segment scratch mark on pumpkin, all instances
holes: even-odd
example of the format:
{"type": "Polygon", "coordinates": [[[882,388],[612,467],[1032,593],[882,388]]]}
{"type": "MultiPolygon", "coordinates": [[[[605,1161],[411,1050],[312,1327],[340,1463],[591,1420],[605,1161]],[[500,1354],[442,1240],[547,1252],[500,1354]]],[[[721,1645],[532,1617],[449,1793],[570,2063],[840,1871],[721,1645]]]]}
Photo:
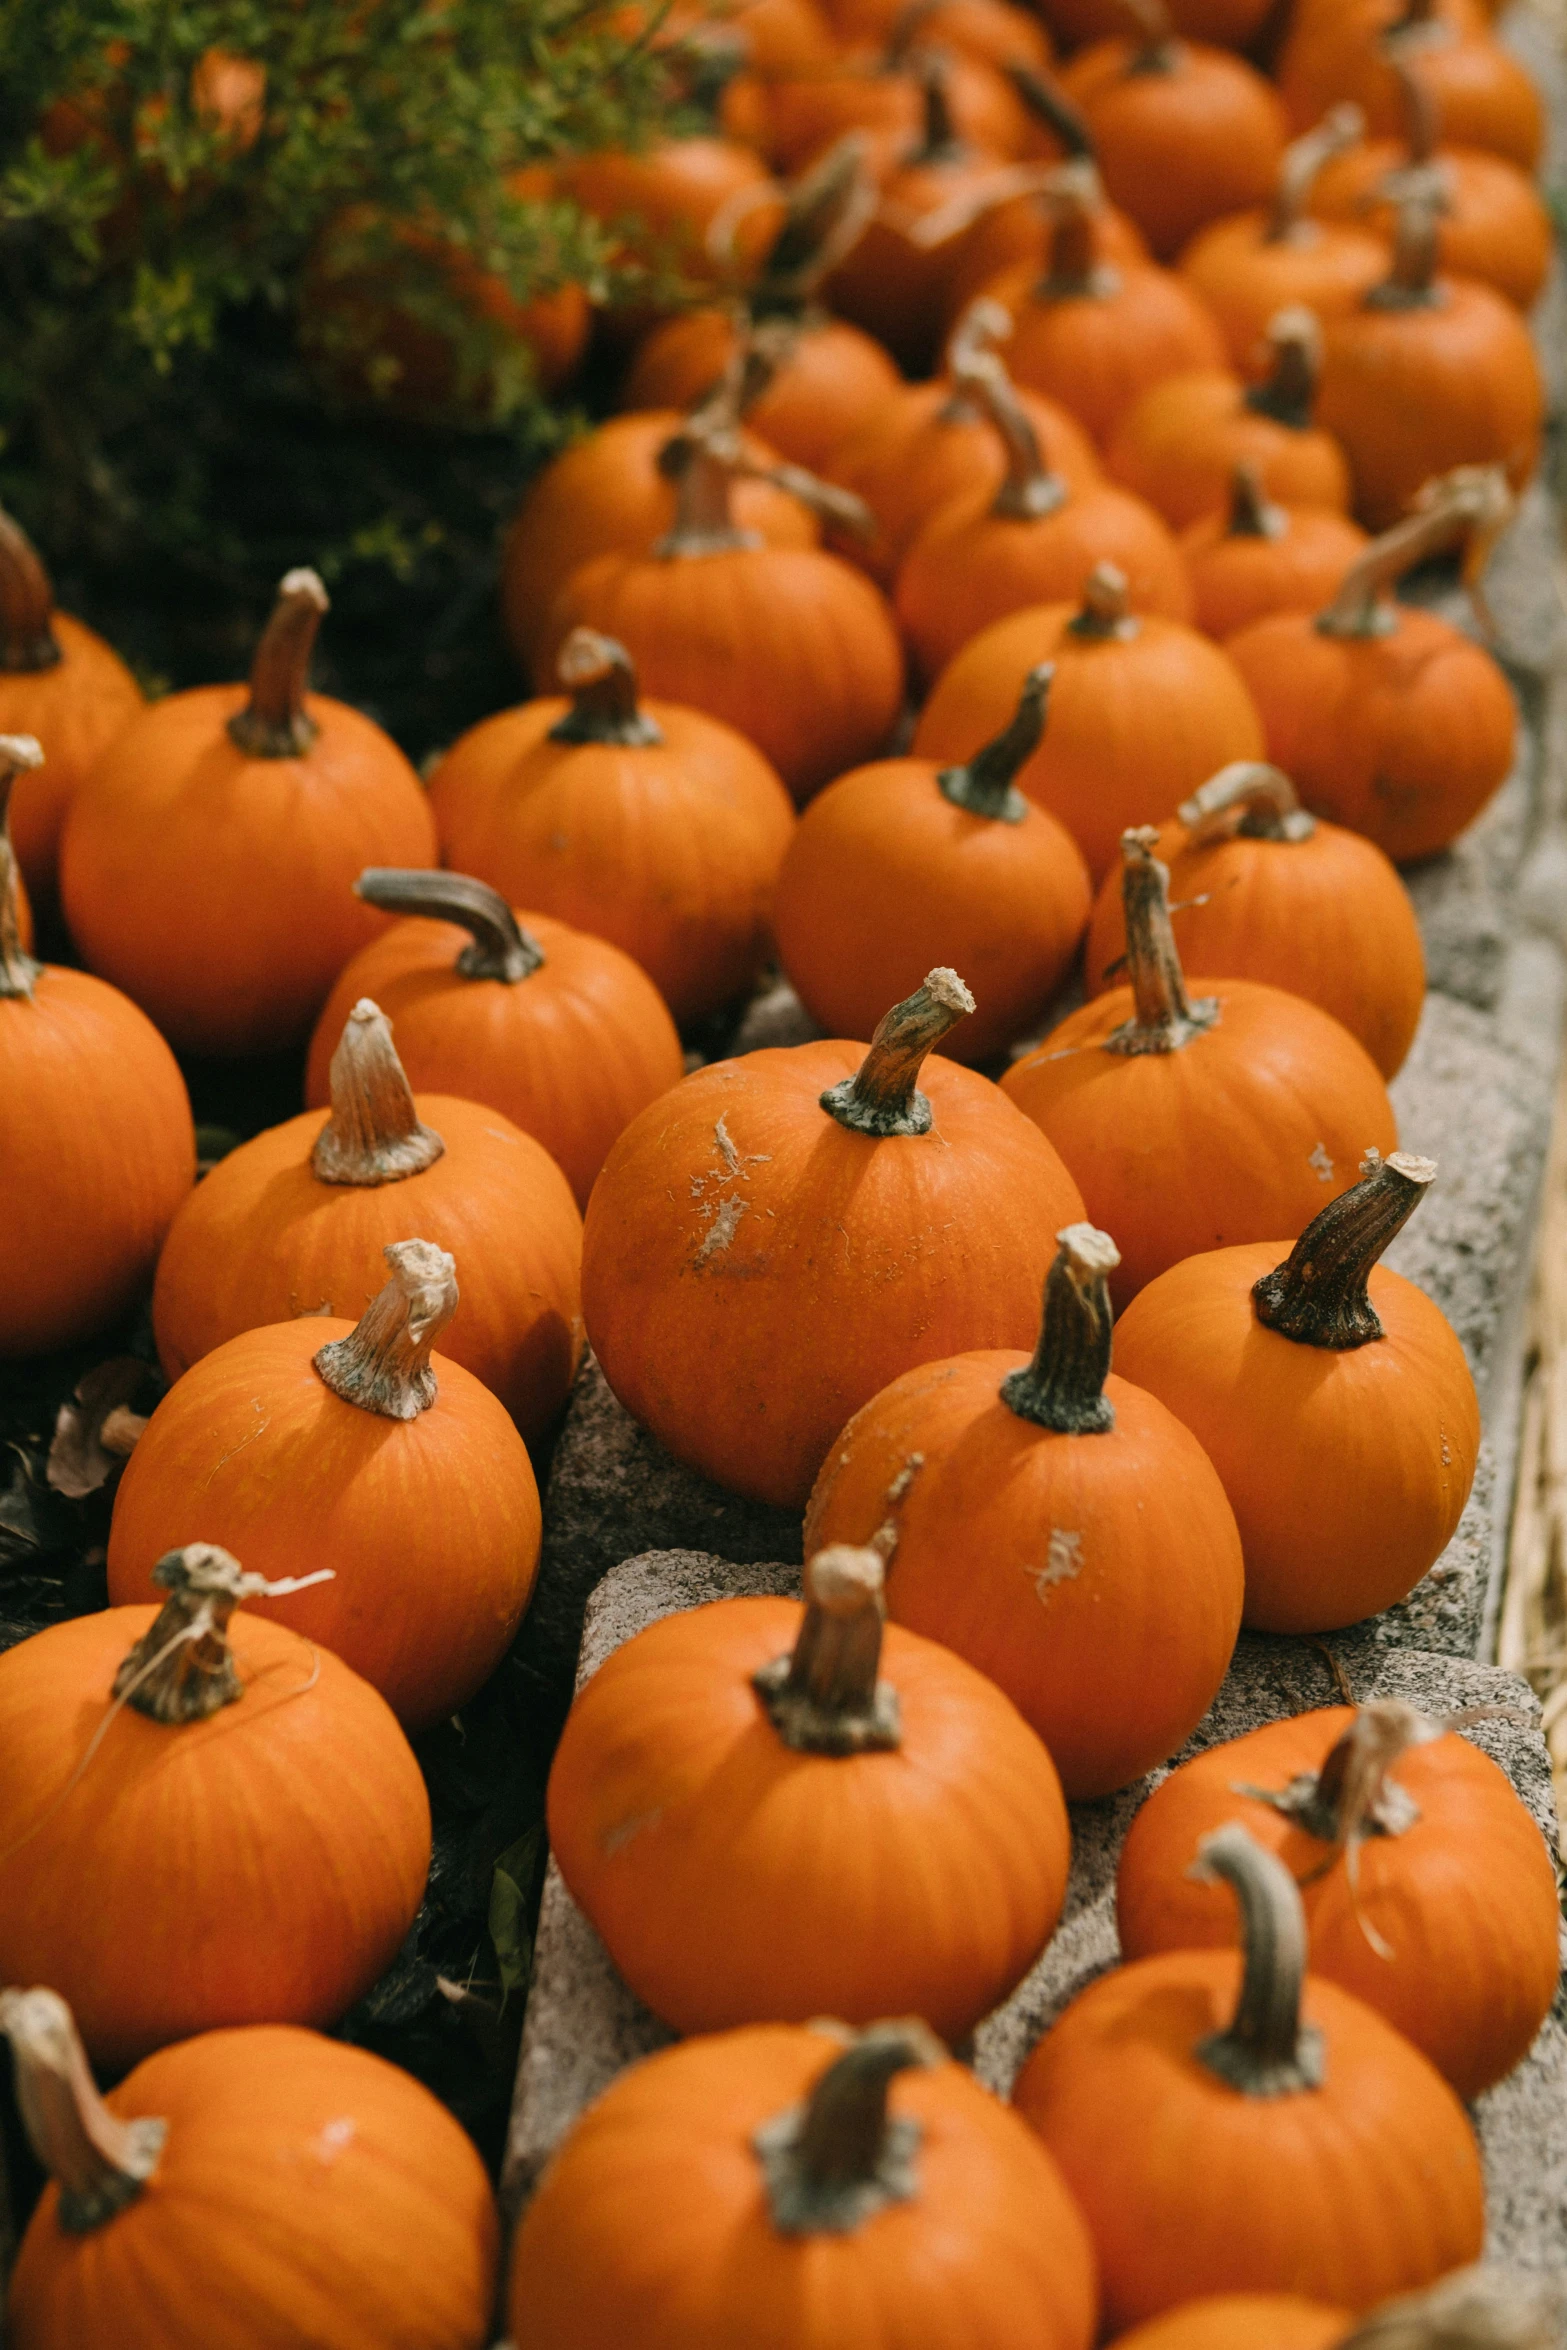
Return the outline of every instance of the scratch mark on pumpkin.
{"type": "Polygon", "coordinates": [[[662,1806],[657,1806],[647,1811],[631,1814],[605,1831],[600,1840],[600,1848],[606,1858],[615,1857],[646,1829],[656,1826],[662,1818],[662,1806]]]}
{"type": "MultiPolygon", "coordinates": [[[[258,1424],[220,1455],[205,1479],[206,1486],[210,1486],[221,1470],[241,1451],[265,1433],[270,1424],[269,1417],[258,1419],[258,1424]]],[[[252,1409],[259,1415],[263,1408],[260,1398],[255,1398],[252,1403],[252,1409]]]]}
{"type": "Polygon", "coordinates": [[[1323,1144],[1319,1141],[1308,1156],[1308,1162],[1320,1180],[1325,1184],[1332,1181],[1335,1173],[1334,1163],[1323,1144]]]}
{"type": "Polygon", "coordinates": [[[1046,1604],[1049,1590],[1057,1583],[1075,1578],[1081,1573],[1083,1565],[1081,1533],[1052,1527],[1049,1538],[1046,1562],[1043,1566],[1025,1569],[1041,1603],[1046,1604]]]}

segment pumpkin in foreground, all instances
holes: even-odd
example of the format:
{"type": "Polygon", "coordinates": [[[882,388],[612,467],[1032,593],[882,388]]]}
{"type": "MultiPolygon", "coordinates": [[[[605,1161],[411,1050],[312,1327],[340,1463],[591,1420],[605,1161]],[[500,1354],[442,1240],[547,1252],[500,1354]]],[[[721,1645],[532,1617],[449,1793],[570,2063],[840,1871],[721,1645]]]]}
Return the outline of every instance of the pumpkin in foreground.
{"type": "Polygon", "coordinates": [[[662,2051],[624,2073],[586,2112],[553,2161],[517,2232],[510,2282],[510,2329],[519,2350],[588,2350],[634,2341],[640,2350],[723,2350],[765,2341],[769,2350],[860,2350],[872,2339],[910,2350],[1088,2350],[1095,2337],[1096,2296],[1093,2248],[1057,2169],[1025,2129],[915,2022],[876,2023],[856,2034],[829,2025],[739,2030],[662,2051]],[[627,2224],[644,2209],[652,2224],[627,2224]]]}
{"type": "Polygon", "coordinates": [[[1311,1972],[1364,1999],[1424,2053],[1467,2102],[1506,2076],[1527,2053],[1556,1993],[1559,1923],[1554,1869],[1540,1828],[1499,1766],[1454,1729],[1393,1697],[1293,1716],[1207,1750],[1172,1773],[1141,1808],[1124,1845],[1117,1878],[1117,1917],[1122,1952],[1132,1960],[1173,1948],[1228,1947],[1232,1926],[1222,1894],[1186,1869],[1195,1842],[1227,1819],[1237,1819],[1291,1871],[1305,1902],[1311,1972]]]}
{"type": "Polygon", "coordinates": [[[205,1356],[174,1384],[141,1435],[115,1496],[107,1565],[111,1604],[142,1599],[153,1562],[192,1529],[248,1560],[251,1573],[285,1580],[303,1560],[332,1570],[330,1580],[274,1602],[259,1594],[251,1608],[326,1646],[381,1693],[410,1732],[449,1715],[477,1691],[506,1651],[532,1588],[542,1538],[539,1496],[526,1448],[504,1407],[471,1373],[431,1352],[459,1305],[454,1259],[424,1241],[407,1239],[384,1250],[391,1277],[357,1324],[310,1316],[244,1333],[205,1356]]]}
{"type": "Polygon", "coordinates": [[[577,1696],[557,1752],[548,1787],[549,1840],[563,1876],[628,1984],[662,2019],[685,2033],[830,2015],[864,2024],[892,2010],[922,2016],[948,2040],[959,2041],[1020,1982],[1054,1929],[1064,1895],[1071,1845],[1058,1776],[1046,1750],[999,1689],[942,1646],[884,1622],[879,1552],[838,1546],[807,1562],[805,1604],[763,1597],[722,1600],[657,1621],[618,1648],[577,1696]]]}
{"type": "Polygon", "coordinates": [[[1013,2101],[1055,2157],[1088,2220],[1100,2259],[1106,2318],[1121,2329],[1205,2293],[1306,2292],[1353,2309],[1422,2285],[1479,2256],[1485,2231],[1481,2160],[1462,2105],[1428,2060],[1360,2000],[1306,1972],[1306,1931],[1299,1893],[1286,1867],[1233,1821],[1202,1841],[1197,1866],[1231,1887],[1241,1908],[1242,1953],[1182,1950],[1124,1965],[1088,1987],[1048,2031],[1021,2072],[1013,2101]]]}
{"type": "Polygon", "coordinates": [[[1029,1345],[1054,1231],[1082,1214],[1080,1197],[1052,1147],[986,1080],[935,1055],[932,1049],[975,1005],[957,974],[941,966],[881,1020],[869,1050],[839,1040],[756,1052],[699,1069],[634,1122],[611,1153],[590,1202],[583,1247],[584,1306],[590,1338],[612,1392],[679,1460],[748,1497],[801,1509],[832,1441],[854,1410],[918,1361],[980,1345],[1029,1345]]]}
{"type": "Polygon", "coordinates": [[[1322,1200],[1346,1188],[1367,1144],[1392,1149],[1397,1137],[1392,1104],[1365,1048],[1328,1014],[1285,990],[1242,979],[1203,980],[1203,995],[1189,994],[1170,926],[1168,871],[1155,854],[1159,835],[1147,828],[1123,835],[1123,902],[1129,981],[1074,1013],[1006,1073],[1002,1088],[1053,1142],[1084,1193],[1090,1216],[1116,1233],[1121,1259],[1110,1293],[1122,1308],[1156,1275],[1223,1242],[1301,1226],[1322,1200]]]}
{"type": "Polygon", "coordinates": [[[1480,1432],[1478,1402],[1462,1346],[1442,1312],[1414,1283],[1381,1266],[1379,1257],[1419,1204],[1437,1171],[1434,1161],[1399,1152],[1384,1160],[1373,1150],[1357,1183],[1323,1208],[1280,1262],[1280,1242],[1263,1242],[1192,1255],[1171,1267],[1130,1306],[1116,1332],[1116,1361],[1123,1374],[1161,1397],[1192,1431],[1217,1469],[1237,1518],[1246,1562],[1246,1624],[1258,1630],[1313,1634],[1359,1621],[1403,1599],[1436,1561],[1455,1531],[1475,1474],[1480,1432]]]}
{"type": "Polygon", "coordinates": [[[805,1547],[866,1540],[889,1527],[888,1605],[894,1621],[946,1645],[996,1682],[1045,1741],[1071,1799],[1106,1795],[1169,1757],[1207,1711],[1229,1664],[1240,1622],[1243,1578],[1239,1536],[1215,1471],[1175,1414],[1109,1371],[1111,1318],[1106,1279],[1117,1261],[1113,1242],[1088,1224],[1060,1231],[1036,1353],[973,1353],[925,1365],[894,1383],[856,1415],[830,1453],[807,1509],[805,1547]]]}
{"type": "Polygon", "coordinates": [[[370,2341],[400,2350],[481,2350],[486,2342],[498,2246],[494,2208],[484,2168],[467,2134],[422,2085],[368,2051],[283,2025],[208,2032],[150,2057],[104,2099],[96,2091],[67,2005],[52,1989],[0,1991],[0,2030],[10,2041],[23,2120],[48,2182],[27,2229],[10,2283],[7,2339],[18,2350],[301,2350],[362,2350],[370,2341]],[[390,2259],[391,2249],[417,2247],[416,2258],[390,2259]]]}
{"type": "Polygon", "coordinates": [[[0,1980],[50,1982],[68,1999],[94,2062],[120,2068],[165,2043],[216,2026],[255,2022],[331,2023],[381,1975],[398,1950],[422,1898],[430,1854],[430,1807],[415,1759],[384,1700],[336,1657],[280,1625],[233,1614],[254,1585],[225,1550],[196,1542],[161,1559],[152,1579],[169,1593],[162,1607],[119,1607],[45,1628],[0,1657],[0,1980]]]}

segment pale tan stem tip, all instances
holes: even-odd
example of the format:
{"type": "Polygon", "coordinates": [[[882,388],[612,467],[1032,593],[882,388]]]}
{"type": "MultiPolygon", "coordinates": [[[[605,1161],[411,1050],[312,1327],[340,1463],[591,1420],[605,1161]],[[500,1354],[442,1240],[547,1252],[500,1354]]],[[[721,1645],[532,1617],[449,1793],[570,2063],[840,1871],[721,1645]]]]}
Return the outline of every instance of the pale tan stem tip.
{"type": "Polygon", "coordinates": [[[44,763],[44,753],[36,738],[29,735],[0,735],[0,762],[13,774],[35,770],[44,763]]]}
{"type": "Polygon", "coordinates": [[[330,600],[319,574],[311,567],[305,566],[290,570],[281,580],[278,592],[280,597],[303,598],[314,603],[319,612],[324,613],[330,609],[330,600]]]}
{"type": "Polygon", "coordinates": [[[957,973],[949,967],[937,967],[928,972],[923,983],[925,989],[937,1002],[957,1015],[972,1014],[976,1008],[976,1001],[957,973]]]}
{"type": "Polygon", "coordinates": [[[1086,1222],[1079,1222],[1060,1229],[1055,1236],[1060,1247],[1067,1255],[1074,1270],[1086,1277],[1107,1276],[1121,1264],[1121,1254],[1108,1234],[1086,1222]]]}

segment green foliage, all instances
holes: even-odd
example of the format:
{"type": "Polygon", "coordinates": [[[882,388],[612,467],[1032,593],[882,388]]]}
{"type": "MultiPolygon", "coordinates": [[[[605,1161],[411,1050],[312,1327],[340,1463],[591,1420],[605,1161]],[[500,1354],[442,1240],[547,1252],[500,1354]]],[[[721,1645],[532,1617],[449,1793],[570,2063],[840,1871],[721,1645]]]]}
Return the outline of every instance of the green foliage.
{"type": "Polygon", "coordinates": [[[573,281],[602,298],[617,286],[603,234],[567,204],[507,187],[509,175],[557,156],[636,139],[669,107],[662,63],[579,0],[4,0],[0,33],[0,494],[39,539],[63,594],[146,668],[175,680],[232,672],[281,568],[313,559],[343,593],[325,648],[358,698],[374,701],[420,748],[468,713],[442,682],[438,635],[454,598],[493,668],[493,634],[475,626],[474,584],[527,469],[565,429],[538,394],[527,348],[470,293],[477,271],[519,303],[573,281]],[[409,326],[440,359],[434,371],[409,360],[409,326]],[[400,608],[421,640],[413,655],[392,617],[400,608]]]}

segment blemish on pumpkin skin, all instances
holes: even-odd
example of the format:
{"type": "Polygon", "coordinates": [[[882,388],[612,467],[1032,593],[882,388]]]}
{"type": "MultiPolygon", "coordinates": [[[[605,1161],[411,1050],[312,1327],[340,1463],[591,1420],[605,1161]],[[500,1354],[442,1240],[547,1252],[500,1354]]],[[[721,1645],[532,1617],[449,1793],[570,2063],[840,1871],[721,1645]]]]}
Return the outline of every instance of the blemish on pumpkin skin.
{"type": "Polygon", "coordinates": [[[1051,1528],[1045,1565],[1024,1569],[1042,1605],[1048,1604],[1048,1592],[1055,1584],[1079,1577],[1083,1567],[1081,1532],[1051,1528]]]}
{"type": "MultiPolygon", "coordinates": [[[[265,1433],[270,1424],[269,1418],[262,1418],[256,1426],[223,1453],[213,1465],[204,1482],[209,1487],[221,1470],[241,1451],[265,1433]]],[[[252,1410],[259,1414],[263,1408],[260,1398],[252,1400],[252,1410]]]]}
{"type": "Polygon", "coordinates": [[[1308,1163],[1316,1174],[1319,1180],[1325,1184],[1333,1180],[1335,1170],[1334,1163],[1322,1143],[1318,1142],[1308,1157],[1308,1163]]]}
{"type": "Polygon", "coordinates": [[[713,1255],[731,1246],[740,1220],[748,1210],[748,1203],[737,1196],[732,1195],[704,1211],[711,1216],[707,1231],[693,1258],[693,1265],[704,1266],[713,1255]]]}
{"type": "Polygon", "coordinates": [[[314,2151],[318,2162],[325,2166],[332,2164],[353,2142],[357,2135],[357,2125],[351,2116],[337,2117],[324,2125],[315,2142],[314,2151]]]}
{"type": "Polygon", "coordinates": [[[600,1849],[605,1858],[613,1858],[626,1848],[641,1832],[657,1825],[662,1819],[662,1807],[656,1807],[648,1811],[632,1814],[604,1832],[600,1839],[600,1849]]]}

